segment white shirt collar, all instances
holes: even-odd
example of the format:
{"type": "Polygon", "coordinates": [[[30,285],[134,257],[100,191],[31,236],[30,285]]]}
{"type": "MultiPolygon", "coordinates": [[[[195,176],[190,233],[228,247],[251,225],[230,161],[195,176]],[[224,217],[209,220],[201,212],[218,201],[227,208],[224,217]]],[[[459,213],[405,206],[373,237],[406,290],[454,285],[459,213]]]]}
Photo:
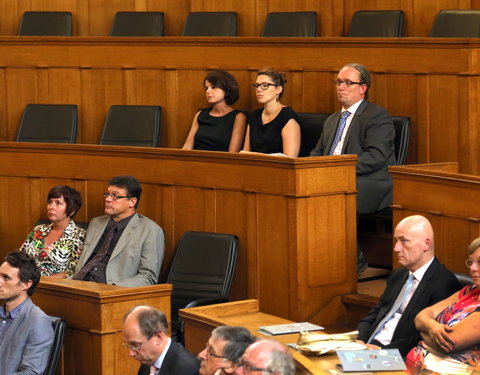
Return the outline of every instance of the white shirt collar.
{"type": "Polygon", "coordinates": [[[165,337],[168,341],[164,349],[160,355],[157,359],[153,364],[157,369],[159,369],[161,368],[167,352],[171,344],[171,340],[169,337],[165,337]]]}
{"type": "MultiPolygon", "coordinates": [[[[422,279],[429,266],[430,266],[434,259],[434,257],[432,257],[428,262],[419,268],[414,272],[413,273],[414,279],[420,282],[422,279]]],[[[413,272],[409,272],[409,276],[411,273],[413,272]]]]}
{"type": "Polygon", "coordinates": [[[364,99],[362,99],[358,101],[351,106],[349,108],[345,109],[342,108],[342,114],[345,111],[347,111],[351,113],[351,115],[354,115],[361,103],[364,99]]]}

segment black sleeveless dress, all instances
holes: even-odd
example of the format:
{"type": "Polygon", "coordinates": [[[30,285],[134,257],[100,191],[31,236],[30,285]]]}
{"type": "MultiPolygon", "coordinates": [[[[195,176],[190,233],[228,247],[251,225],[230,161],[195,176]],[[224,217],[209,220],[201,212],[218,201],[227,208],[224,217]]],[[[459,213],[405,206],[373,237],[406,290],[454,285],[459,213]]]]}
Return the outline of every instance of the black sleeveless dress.
{"type": "Polygon", "coordinates": [[[197,150],[222,151],[228,151],[231,139],[235,119],[240,110],[234,110],[223,116],[219,117],[211,116],[209,113],[212,108],[206,108],[201,110],[197,118],[199,126],[194,138],[194,149],[197,150]]]}

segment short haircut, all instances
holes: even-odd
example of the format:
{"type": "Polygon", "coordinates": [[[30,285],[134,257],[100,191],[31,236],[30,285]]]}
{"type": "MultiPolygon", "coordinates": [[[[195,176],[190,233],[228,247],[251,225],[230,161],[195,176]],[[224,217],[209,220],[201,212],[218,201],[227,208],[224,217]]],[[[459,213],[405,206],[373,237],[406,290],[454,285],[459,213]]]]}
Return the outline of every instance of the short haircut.
{"type": "Polygon", "coordinates": [[[204,79],[204,86],[206,81],[209,81],[212,85],[221,89],[225,92],[225,99],[226,104],[231,105],[237,101],[239,97],[239,88],[238,83],[232,74],[222,70],[214,70],[209,72],[204,79]]]}
{"type": "Polygon", "coordinates": [[[472,241],[468,247],[468,251],[467,249],[468,255],[469,255],[473,254],[479,247],[480,249],[480,236],[472,241]]]}
{"type": "Polygon", "coordinates": [[[217,338],[223,340],[227,342],[224,348],[222,355],[228,360],[232,361],[236,363],[238,362],[248,346],[255,342],[256,337],[251,334],[246,328],[237,326],[222,326],[215,328],[212,332],[212,337],[217,338]]]}
{"type": "Polygon", "coordinates": [[[265,75],[269,77],[273,82],[276,86],[278,86],[282,87],[282,91],[279,95],[279,99],[283,96],[284,88],[284,86],[287,82],[286,75],[269,67],[265,67],[257,72],[257,77],[261,75],[265,75]]]}
{"type": "Polygon", "coordinates": [[[139,327],[140,331],[143,335],[149,339],[160,332],[167,334],[168,332],[168,325],[166,317],[164,313],[157,309],[153,307],[149,306],[136,306],[129,310],[124,316],[123,321],[133,313],[135,312],[135,316],[137,320],[139,327]]]}
{"type": "Polygon", "coordinates": [[[347,64],[341,69],[349,67],[354,69],[358,71],[360,76],[360,81],[361,83],[366,85],[367,86],[367,90],[365,92],[365,100],[369,99],[368,98],[368,91],[370,87],[371,83],[371,77],[369,72],[365,66],[361,64],[357,63],[349,63],[351,64],[347,64]]]}
{"type": "Polygon", "coordinates": [[[16,250],[8,253],[5,258],[5,261],[11,266],[18,269],[18,274],[21,281],[25,283],[29,281],[33,281],[31,287],[26,291],[29,296],[33,295],[33,294],[41,276],[41,273],[36,263],[34,258],[25,253],[16,250]]]}
{"type": "Polygon", "coordinates": [[[272,352],[268,353],[267,358],[265,363],[265,367],[275,373],[283,375],[295,375],[295,364],[290,354],[283,352],[279,350],[273,350],[272,352]]]}
{"type": "Polygon", "coordinates": [[[66,213],[68,216],[73,218],[78,211],[82,205],[82,197],[80,193],[75,189],[64,185],[59,185],[61,186],[56,186],[51,189],[48,194],[47,198],[47,202],[55,198],[59,198],[63,197],[66,204],[66,213]]]}
{"type": "Polygon", "coordinates": [[[141,185],[139,181],[135,177],[126,175],[124,176],[117,176],[113,178],[109,181],[109,186],[116,186],[124,189],[127,191],[128,197],[133,197],[138,198],[134,207],[136,209],[139,203],[142,191],[141,185]]]}

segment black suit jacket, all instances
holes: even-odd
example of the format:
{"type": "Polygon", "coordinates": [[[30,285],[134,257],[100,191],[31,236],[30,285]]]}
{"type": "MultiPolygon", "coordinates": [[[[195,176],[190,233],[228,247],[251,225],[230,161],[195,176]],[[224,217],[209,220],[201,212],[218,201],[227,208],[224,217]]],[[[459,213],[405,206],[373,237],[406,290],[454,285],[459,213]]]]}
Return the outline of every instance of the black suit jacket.
{"type": "MultiPolygon", "coordinates": [[[[159,375],[198,375],[199,365],[200,365],[199,360],[186,350],[185,350],[183,346],[172,340],[163,362],[161,369],[160,367],[159,375]]],[[[151,366],[141,365],[138,372],[138,375],[149,375],[151,366]]]]}
{"type": "MultiPolygon", "coordinates": [[[[421,338],[414,325],[414,319],[419,312],[425,308],[434,304],[448,297],[462,288],[455,276],[442,265],[435,257],[416,289],[413,295],[400,319],[392,337],[391,343],[385,348],[398,348],[404,358],[411,348],[417,345],[421,338]]],[[[394,270],[388,278],[386,287],[377,305],[371,309],[368,315],[360,321],[357,327],[359,332],[358,339],[367,342],[370,336],[381,321],[390,310],[408,277],[408,270],[404,268],[394,270]]]]}
{"type": "MultiPolygon", "coordinates": [[[[364,100],[359,106],[353,117],[345,138],[341,154],[358,154],[358,159],[356,167],[357,185],[357,212],[362,213],[371,213],[382,209],[392,203],[392,180],[387,168],[391,165],[395,165],[395,148],[394,144],[395,132],[392,120],[388,112],[383,108],[364,100]]],[[[328,155],[334,139],[342,111],[338,111],[326,119],[321,136],[316,146],[311,152],[310,156],[317,156],[328,155]]]]}

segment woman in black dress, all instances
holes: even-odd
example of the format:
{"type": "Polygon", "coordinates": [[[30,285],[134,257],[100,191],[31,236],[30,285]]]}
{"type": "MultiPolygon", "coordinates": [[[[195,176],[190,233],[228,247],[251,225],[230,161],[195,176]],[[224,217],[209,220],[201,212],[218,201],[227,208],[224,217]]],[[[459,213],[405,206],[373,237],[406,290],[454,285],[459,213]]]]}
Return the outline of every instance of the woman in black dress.
{"type": "Polygon", "coordinates": [[[215,70],[208,73],[204,80],[204,86],[207,101],[210,107],[199,110],[196,114],[193,120],[190,131],[182,149],[190,150],[192,149],[201,150],[239,152],[244,140],[246,125],[246,116],[240,111],[233,108],[232,106],[238,99],[238,84],[234,77],[228,72],[221,70],[215,70]]]}
{"type": "Polygon", "coordinates": [[[243,150],[247,151],[272,154],[279,153],[292,157],[297,157],[299,152],[300,146],[301,135],[298,117],[294,110],[284,105],[280,102],[286,81],[285,75],[270,68],[266,68],[257,72],[257,77],[256,82],[252,86],[254,87],[258,102],[263,105],[263,108],[253,111],[248,117],[247,124],[247,133],[243,150]]]}

